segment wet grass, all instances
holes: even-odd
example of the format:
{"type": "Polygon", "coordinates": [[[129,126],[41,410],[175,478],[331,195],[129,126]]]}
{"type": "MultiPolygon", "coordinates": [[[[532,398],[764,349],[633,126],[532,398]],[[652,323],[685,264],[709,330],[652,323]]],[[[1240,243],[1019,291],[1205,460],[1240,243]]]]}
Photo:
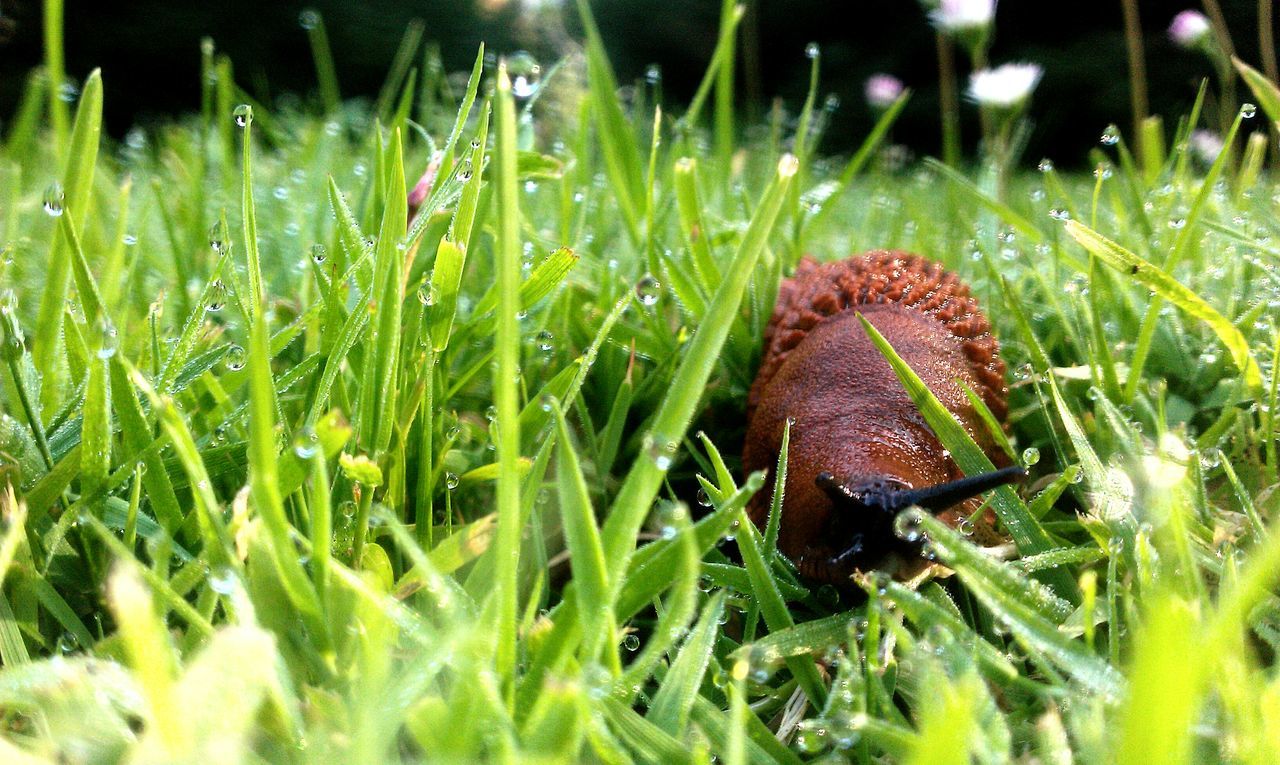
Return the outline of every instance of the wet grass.
{"type": "MultiPolygon", "coordinates": [[[[1149,139],[1135,160],[1119,132],[1106,130],[1093,175],[1042,169],[1014,176],[1004,199],[986,166],[896,165],[882,143],[895,108],[853,158],[823,157],[821,98],[735,137],[728,33],[696,101],[681,114],[654,110],[654,83],[636,83],[624,99],[591,25],[585,54],[535,72],[528,60],[478,58],[467,88],[451,87],[431,57],[414,69],[421,30],[413,30],[376,105],[340,102],[319,18],[310,19],[325,104],[264,109],[238,90],[230,63],[206,47],[203,114],[112,142],[98,135],[111,75],[89,77],[71,110],[38,72],[0,153],[0,282],[3,286],[0,446],[6,491],[0,541],[0,751],[10,761],[300,761],[475,760],[979,762],[1271,762],[1280,747],[1280,687],[1272,664],[1280,639],[1280,542],[1268,529],[1277,509],[1277,190],[1262,169],[1266,139],[1233,131],[1216,163],[1192,157],[1188,139],[1200,110],[1178,125],[1167,154],[1149,139]],[[806,252],[830,259],[868,248],[905,248],[938,259],[973,285],[995,327],[1011,372],[1011,448],[1034,478],[991,499],[1017,550],[1000,560],[929,517],[903,516],[903,534],[923,534],[948,575],[909,584],[867,576],[863,605],[806,585],[742,512],[748,497],[776,476],[741,475],[742,411],[778,283],[806,252]],[[405,195],[434,155],[437,171],[426,200],[410,218],[405,195]]],[[[957,461],[974,470],[987,460],[887,346],[883,350],[957,461]]],[[[1264,107],[1280,108],[1264,80],[1249,80],[1264,107]]]]}

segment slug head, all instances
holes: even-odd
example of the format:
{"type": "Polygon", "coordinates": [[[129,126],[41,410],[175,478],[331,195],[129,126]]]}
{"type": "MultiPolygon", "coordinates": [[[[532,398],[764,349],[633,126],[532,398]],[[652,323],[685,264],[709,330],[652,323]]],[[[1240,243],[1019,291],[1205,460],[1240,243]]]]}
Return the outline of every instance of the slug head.
{"type": "Polygon", "coordinates": [[[826,543],[836,552],[829,557],[803,561],[801,571],[816,578],[832,581],[845,580],[855,570],[866,570],[880,566],[892,553],[919,556],[921,543],[902,540],[893,532],[893,522],[899,512],[913,505],[937,513],[1001,485],[1021,480],[1028,474],[1021,466],[1012,466],[915,490],[893,478],[876,478],[842,482],[829,472],[821,472],[814,482],[833,502],[826,543]]]}

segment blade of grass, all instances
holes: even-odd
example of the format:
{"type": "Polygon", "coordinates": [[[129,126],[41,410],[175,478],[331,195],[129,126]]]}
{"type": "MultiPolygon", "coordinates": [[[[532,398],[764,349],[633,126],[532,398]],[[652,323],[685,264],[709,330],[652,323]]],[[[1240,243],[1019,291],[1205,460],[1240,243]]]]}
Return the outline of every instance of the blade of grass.
{"type": "MultiPolygon", "coordinates": [[[[702,392],[713,370],[760,256],[773,229],[790,183],[798,168],[797,160],[789,155],[779,162],[777,174],[767,190],[743,238],[738,251],[708,310],[706,318],[690,343],[660,408],[652,421],[649,439],[661,456],[668,443],[678,443],[687,429],[702,392]]],[[[669,466],[651,457],[636,460],[612,506],[603,530],[607,560],[612,562],[612,578],[615,588],[629,563],[636,535],[669,466]]]]}

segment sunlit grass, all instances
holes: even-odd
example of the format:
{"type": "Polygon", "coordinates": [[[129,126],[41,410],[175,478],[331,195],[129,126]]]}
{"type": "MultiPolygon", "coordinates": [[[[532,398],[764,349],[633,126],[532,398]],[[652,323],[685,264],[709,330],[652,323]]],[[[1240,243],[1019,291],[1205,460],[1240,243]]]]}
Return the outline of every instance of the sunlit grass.
{"type": "MultiPolygon", "coordinates": [[[[693,108],[655,109],[652,83],[638,83],[625,101],[591,23],[584,54],[518,71],[481,53],[462,93],[432,67],[413,69],[423,30],[412,28],[376,105],[340,102],[320,18],[307,17],[321,81],[320,102],[294,110],[247,103],[226,60],[205,46],[202,114],[113,142],[98,135],[112,73],[90,76],[68,115],[38,72],[0,152],[0,471],[0,688],[0,757],[7,761],[695,761],[1005,762],[1273,762],[1280,745],[1280,686],[1272,665],[1280,640],[1280,540],[1268,530],[1277,509],[1277,204],[1261,132],[1241,135],[1264,117],[1243,109],[1217,162],[1202,163],[1188,145],[1200,109],[1173,134],[1168,155],[1150,139],[1136,160],[1112,130],[1094,153],[1096,174],[1025,171],[998,185],[995,165],[894,164],[884,145],[901,100],[851,158],[823,157],[820,93],[761,129],[733,130],[733,34],[724,34],[693,108]],[[777,286],[805,253],[830,259],[873,247],[912,250],[940,261],[970,282],[992,321],[1011,371],[1010,440],[1033,480],[991,498],[1015,548],[993,557],[930,517],[900,517],[903,534],[926,534],[939,576],[909,583],[864,576],[865,604],[807,584],[743,514],[748,498],[776,476],[741,475],[742,413],[777,286]],[[417,216],[409,218],[405,194],[430,163],[435,173],[417,216]]],[[[881,349],[959,464],[973,471],[990,463],[886,344],[881,349]]],[[[1280,97],[1251,69],[1245,79],[1274,118],[1280,97]]]]}

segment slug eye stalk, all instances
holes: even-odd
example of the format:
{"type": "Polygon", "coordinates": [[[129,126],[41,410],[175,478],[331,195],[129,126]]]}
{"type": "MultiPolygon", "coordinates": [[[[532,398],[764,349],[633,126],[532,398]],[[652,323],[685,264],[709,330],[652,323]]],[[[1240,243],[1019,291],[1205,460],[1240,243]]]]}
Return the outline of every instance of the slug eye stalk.
{"type": "Polygon", "coordinates": [[[1022,480],[1027,476],[1027,471],[1018,465],[918,489],[898,488],[888,482],[873,482],[860,485],[848,486],[840,482],[829,472],[820,473],[816,479],[817,486],[823,490],[838,508],[853,510],[877,509],[892,514],[911,506],[918,506],[934,512],[942,510],[1002,485],[1022,480]]]}

